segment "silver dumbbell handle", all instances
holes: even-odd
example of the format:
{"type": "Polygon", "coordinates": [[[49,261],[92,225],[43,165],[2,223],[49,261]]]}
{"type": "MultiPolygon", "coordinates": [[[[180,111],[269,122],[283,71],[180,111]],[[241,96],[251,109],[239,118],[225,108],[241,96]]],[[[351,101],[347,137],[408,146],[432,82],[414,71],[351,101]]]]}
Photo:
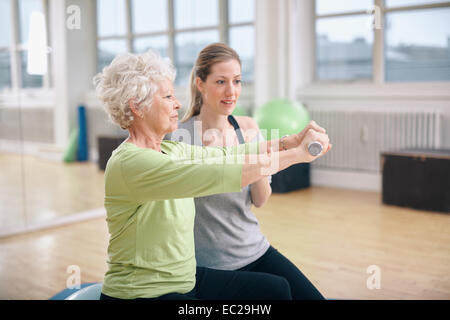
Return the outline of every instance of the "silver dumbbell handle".
{"type": "Polygon", "coordinates": [[[308,145],[308,149],[309,153],[313,156],[317,156],[318,155],[322,152],[323,148],[322,144],[321,143],[317,141],[313,141],[308,145]]]}

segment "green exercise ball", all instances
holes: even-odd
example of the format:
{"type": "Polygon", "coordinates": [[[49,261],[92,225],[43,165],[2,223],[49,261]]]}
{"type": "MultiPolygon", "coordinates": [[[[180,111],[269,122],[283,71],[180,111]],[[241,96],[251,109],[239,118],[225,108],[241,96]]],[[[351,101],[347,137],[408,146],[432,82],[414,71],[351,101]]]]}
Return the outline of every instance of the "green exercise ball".
{"type": "Polygon", "coordinates": [[[234,109],[232,113],[233,116],[248,116],[248,114],[247,110],[242,107],[238,105],[234,108],[234,109]]]}
{"type": "MultiPolygon", "coordinates": [[[[259,127],[267,140],[272,140],[271,129],[279,129],[278,139],[285,135],[289,135],[297,133],[307,126],[310,121],[310,117],[308,112],[304,105],[296,102],[285,99],[276,99],[265,104],[256,110],[255,117],[259,127]]],[[[275,135],[273,138],[277,138],[275,135]]]]}

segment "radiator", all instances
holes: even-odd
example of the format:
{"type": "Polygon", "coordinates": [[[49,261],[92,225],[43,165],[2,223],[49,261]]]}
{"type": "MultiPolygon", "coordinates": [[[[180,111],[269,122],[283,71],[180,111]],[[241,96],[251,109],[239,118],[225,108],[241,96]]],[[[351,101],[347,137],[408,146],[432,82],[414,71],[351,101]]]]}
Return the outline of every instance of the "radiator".
{"type": "Polygon", "coordinates": [[[442,115],[440,111],[401,112],[379,111],[362,111],[310,110],[311,118],[327,129],[333,148],[328,154],[313,163],[313,168],[356,170],[376,172],[380,172],[380,152],[385,151],[407,148],[435,149],[440,147],[440,138],[442,115]]]}

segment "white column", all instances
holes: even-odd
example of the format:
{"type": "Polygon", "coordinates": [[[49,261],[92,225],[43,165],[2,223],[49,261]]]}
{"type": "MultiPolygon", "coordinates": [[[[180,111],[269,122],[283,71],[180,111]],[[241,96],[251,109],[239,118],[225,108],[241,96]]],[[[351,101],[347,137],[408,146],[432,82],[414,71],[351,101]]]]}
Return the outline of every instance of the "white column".
{"type": "Polygon", "coordinates": [[[53,88],[55,93],[54,124],[54,130],[55,144],[59,147],[63,148],[67,142],[69,130],[68,123],[68,113],[67,88],[68,90],[67,81],[66,51],[67,49],[65,43],[66,36],[65,15],[65,1],[61,0],[50,0],[49,6],[50,14],[50,23],[51,43],[52,65],[51,67],[53,83],[53,88]]]}
{"type": "Polygon", "coordinates": [[[314,18],[315,10],[314,0],[296,0],[295,3],[296,10],[295,11],[294,25],[295,35],[295,47],[293,59],[296,61],[295,70],[297,70],[293,79],[295,83],[295,91],[300,88],[310,85],[314,81],[315,63],[315,22],[314,18]]]}
{"type": "Polygon", "coordinates": [[[311,28],[311,12],[310,8],[313,1],[297,0],[259,0],[254,2],[256,6],[255,29],[255,106],[259,107],[271,99],[282,98],[295,99],[297,87],[311,80],[311,65],[303,62],[304,58],[310,63],[311,48],[304,48],[300,45],[303,38],[310,38],[312,33],[311,28]]]}
{"type": "Polygon", "coordinates": [[[50,0],[50,23],[51,33],[53,85],[55,92],[54,128],[55,140],[56,145],[63,148],[66,146],[71,129],[77,126],[77,106],[84,101],[84,97],[87,91],[92,90],[92,78],[96,72],[96,27],[95,8],[96,2],[91,0],[50,0]],[[66,10],[70,5],[77,5],[80,9],[80,16],[81,20],[80,28],[69,29],[66,24],[67,20],[70,16],[66,10]]]}
{"type": "Polygon", "coordinates": [[[271,99],[284,95],[280,90],[283,86],[282,79],[282,67],[284,60],[283,51],[284,42],[283,25],[281,17],[283,4],[284,1],[270,0],[259,0],[255,2],[255,99],[255,105],[257,108],[271,99]]]}

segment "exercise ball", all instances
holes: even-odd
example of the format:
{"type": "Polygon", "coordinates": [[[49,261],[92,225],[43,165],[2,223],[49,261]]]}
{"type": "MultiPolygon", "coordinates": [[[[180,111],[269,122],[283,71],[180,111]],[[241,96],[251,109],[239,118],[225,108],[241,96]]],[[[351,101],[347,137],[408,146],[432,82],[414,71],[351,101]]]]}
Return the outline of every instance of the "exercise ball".
{"type": "Polygon", "coordinates": [[[274,136],[273,139],[280,138],[285,135],[295,134],[301,131],[310,122],[310,117],[308,112],[304,105],[296,102],[285,99],[276,99],[271,101],[270,101],[259,108],[255,110],[255,119],[264,136],[268,140],[272,140],[271,130],[278,129],[278,137],[274,136]]]}
{"type": "Polygon", "coordinates": [[[232,113],[233,116],[248,116],[248,112],[242,107],[238,105],[234,108],[234,109],[232,113]]]}

